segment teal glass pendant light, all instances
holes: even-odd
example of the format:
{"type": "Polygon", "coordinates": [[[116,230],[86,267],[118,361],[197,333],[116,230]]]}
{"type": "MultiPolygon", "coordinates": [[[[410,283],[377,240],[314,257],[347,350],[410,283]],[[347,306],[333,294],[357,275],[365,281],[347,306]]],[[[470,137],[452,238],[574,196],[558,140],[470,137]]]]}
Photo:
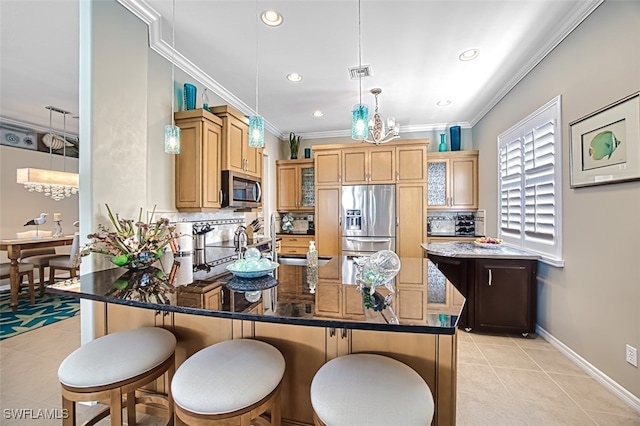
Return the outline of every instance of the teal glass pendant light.
{"type": "Polygon", "coordinates": [[[264,147],[264,118],[259,115],[258,110],[258,85],[259,81],[258,76],[258,64],[259,42],[259,26],[258,3],[256,0],[256,17],[255,15],[256,23],[256,79],[255,86],[256,90],[255,94],[256,100],[256,114],[249,116],[249,146],[255,148],[260,148],[264,147]]]}
{"type": "MultiPolygon", "coordinates": [[[[362,103],[362,75],[358,73],[359,89],[359,103],[353,106],[351,126],[352,130],[351,135],[352,139],[362,141],[366,140],[368,136],[368,106],[362,103]]],[[[360,17],[361,13],[361,9],[360,0],[358,2],[358,38],[359,36],[358,45],[358,68],[362,69],[361,40],[361,21],[360,17]]]]}
{"type": "Polygon", "coordinates": [[[367,139],[368,135],[368,109],[367,105],[360,103],[355,105],[354,106],[352,112],[352,139],[361,141],[367,139]]]}
{"type": "Polygon", "coordinates": [[[175,61],[175,0],[173,0],[172,23],[172,56],[171,65],[172,69],[171,80],[171,124],[165,125],[165,133],[164,140],[165,138],[164,149],[165,153],[170,154],[180,154],[180,127],[175,126],[174,115],[174,110],[175,96],[174,92],[175,72],[174,59],[175,61]]]}
{"type": "Polygon", "coordinates": [[[254,115],[249,117],[249,147],[260,148],[264,147],[264,118],[258,115],[254,115]]]}

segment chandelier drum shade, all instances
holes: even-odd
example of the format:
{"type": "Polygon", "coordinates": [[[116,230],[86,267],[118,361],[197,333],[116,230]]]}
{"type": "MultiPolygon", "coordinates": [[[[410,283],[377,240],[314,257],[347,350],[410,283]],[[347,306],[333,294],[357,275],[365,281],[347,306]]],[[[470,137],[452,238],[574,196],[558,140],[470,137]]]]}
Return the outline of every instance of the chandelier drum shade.
{"type": "Polygon", "coordinates": [[[72,145],[66,139],[66,115],[71,113],[70,112],[51,106],[46,106],[50,113],[50,132],[42,139],[46,139],[45,144],[49,147],[50,161],[50,169],[26,168],[19,168],[16,172],[16,182],[22,185],[31,192],[38,192],[50,197],[56,201],[58,201],[75,194],[79,193],[79,174],[52,170],[52,163],[53,149],[63,149],[63,155],[66,160],[66,147],[72,145]],[[61,138],[58,136],[54,136],[52,125],[52,113],[54,111],[63,114],[64,120],[63,134],[61,138]]]}

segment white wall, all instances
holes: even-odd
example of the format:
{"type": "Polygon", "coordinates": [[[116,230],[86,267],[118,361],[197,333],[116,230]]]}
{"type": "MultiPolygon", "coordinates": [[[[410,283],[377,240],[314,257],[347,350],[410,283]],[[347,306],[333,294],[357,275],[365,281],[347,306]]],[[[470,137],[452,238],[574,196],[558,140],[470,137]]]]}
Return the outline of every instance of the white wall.
{"type": "Polygon", "coordinates": [[[580,356],[640,399],[640,370],[625,362],[625,343],[640,348],[640,228],[637,224],[640,210],[640,182],[634,182],[575,189],[570,188],[568,123],[626,96],[640,89],[640,2],[606,1],[570,35],[473,128],[473,139],[480,151],[480,203],[487,211],[487,231],[489,235],[496,235],[497,187],[497,136],[502,132],[556,96],[562,94],[563,237],[565,268],[557,268],[540,263],[538,286],[539,301],[538,324],[580,356]]]}

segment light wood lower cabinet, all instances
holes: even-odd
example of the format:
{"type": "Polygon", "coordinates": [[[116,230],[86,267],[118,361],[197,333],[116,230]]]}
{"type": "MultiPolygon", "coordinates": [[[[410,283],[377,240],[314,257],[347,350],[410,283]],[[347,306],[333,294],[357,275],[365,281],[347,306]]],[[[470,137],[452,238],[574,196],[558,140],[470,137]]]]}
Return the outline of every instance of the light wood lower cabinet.
{"type": "Polygon", "coordinates": [[[396,215],[397,219],[396,252],[400,258],[421,258],[423,251],[421,245],[427,239],[426,218],[426,183],[404,183],[402,184],[396,184],[396,215]]]}

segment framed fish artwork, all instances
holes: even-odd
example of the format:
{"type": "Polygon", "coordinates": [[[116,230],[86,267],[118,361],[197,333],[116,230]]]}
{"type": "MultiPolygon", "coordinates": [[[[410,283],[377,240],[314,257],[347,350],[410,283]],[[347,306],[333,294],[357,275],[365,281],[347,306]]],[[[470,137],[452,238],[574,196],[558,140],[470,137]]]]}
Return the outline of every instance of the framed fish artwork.
{"type": "Polygon", "coordinates": [[[574,121],[569,123],[570,149],[571,188],[608,184],[631,181],[640,180],[640,91],[628,96],[574,121]]]}

